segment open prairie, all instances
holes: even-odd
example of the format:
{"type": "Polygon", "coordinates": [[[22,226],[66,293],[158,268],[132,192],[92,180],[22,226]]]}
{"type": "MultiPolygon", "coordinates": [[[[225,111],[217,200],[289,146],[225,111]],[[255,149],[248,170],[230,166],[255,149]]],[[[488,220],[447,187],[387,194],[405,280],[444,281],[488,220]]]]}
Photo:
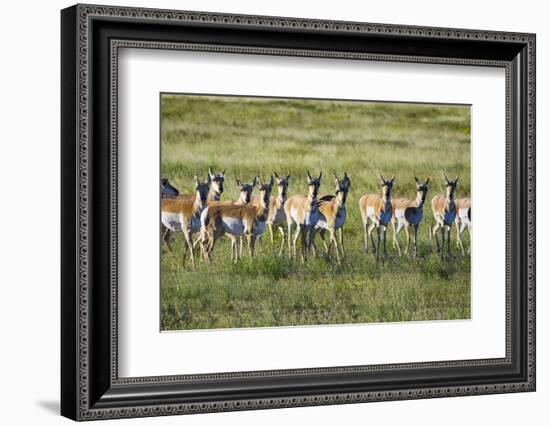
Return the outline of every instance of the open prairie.
{"type": "MultiPolygon", "coordinates": [[[[307,192],[306,169],[316,176],[323,170],[320,194],[334,194],[334,172],[341,178],[346,171],[352,180],[346,205],[347,217],[344,227],[345,258],[340,264],[323,256],[302,263],[289,260],[286,249],[281,257],[277,254],[280,243],[278,232],[273,247],[266,232],[257,247],[254,259],[249,259],[246,249],[239,264],[231,264],[229,238],[223,237],[217,244],[211,266],[198,259],[194,272],[189,262],[182,266],[183,240],[181,232],[173,236],[173,253],[161,246],[161,330],[279,326],[459,319],[470,318],[470,255],[461,255],[456,246],[456,230],[452,231],[452,258],[441,260],[435,249],[435,240],[428,240],[428,228],[435,223],[429,203],[435,194],[443,193],[443,170],[450,179],[459,176],[457,198],[470,197],[470,108],[463,106],[261,98],[197,96],[163,94],[161,98],[161,173],[182,193],[194,193],[193,175],[205,181],[209,167],[216,172],[225,169],[225,189],[222,200],[236,200],[238,195],[235,177],[250,183],[257,174],[267,181],[274,171],[281,175],[290,174],[289,195],[307,192]],[[418,257],[411,256],[413,251],[399,257],[392,245],[393,231],[388,231],[388,257],[377,262],[372,253],[366,254],[363,245],[363,229],[358,204],[360,197],[367,193],[380,194],[379,170],[387,178],[396,175],[392,197],[416,197],[414,177],[431,179],[418,239],[418,257]]],[[[405,232],[400,233],[401,248],[406,245],[405,232]]],[[[463,238],[465,247],[469,248],[469,237],[465,231],[463,238]]]]}

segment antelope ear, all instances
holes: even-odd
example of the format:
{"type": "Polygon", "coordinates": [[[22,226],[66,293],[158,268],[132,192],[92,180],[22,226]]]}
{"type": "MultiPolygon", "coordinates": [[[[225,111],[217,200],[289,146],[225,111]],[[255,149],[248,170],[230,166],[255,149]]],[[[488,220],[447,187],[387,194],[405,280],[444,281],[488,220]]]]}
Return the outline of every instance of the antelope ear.
{"type": "Polygon", "coordinates": [[[290,177],[290,175],[289,173],[286,177],[287,182],[290,177]]]}
{"type": "Polygon", "coordinates": [[[459,179],[459,176],[457,176],[455,180],[455,184],[458,183],[459,179]]]}
{"type": "Polygon", "coordinates": [[[392,184],[394,182],[396,178],[395,176],[396,175],[392,176],[391,180],[392,184]]]}
{"type": "Polygon", "coordinates": [[[306,170],[307,174],[308,181],[312,179],[310,174],[309,170],[306,170]]]}
{"type": "Polygon", "coordinates": [[[321,171],[319,175],[318,180],[321,180],[323,172],[321,171]]]}
{"type": "Polygon", "coordinates": [[[378,175],[380,179],[382,182],[383,183],[385,183],[385,179],[384,178],[381,174],[381,172],[378,172],[378,175]]]}
{"type": "Polygon", "coordinates": [[[449,183],[449,181],[445,173],[443,173],[443,176],[447,184],[449,183]]]}
{"type": "Polygon", "coordinates": [[[235,180],[238,186],[240,187],[244,186],[243,185],[240,179],[236,178],[235,180]]]}
{"type": "Polygon", "coordinates": [[[194,182],[197,189],[200,183],[198,178],[196,174],[194,177],[194,182]]]}
{"type": "Polygon", "coordinates": [[[208,173],[209,178],[215,177],[214,176],[214,175],[210,167],[209,166],[208,173]]]}
{"type": "Polygon", "coordinates": [[[429,185],[428,184],[430,180],[430,177],[428,177],[425,182],[425,185],[429,185]]]}
{"type": "Polygon", "coordinates": [[[221,173],[221,176],[224,177],[225,173],[225,169],[223,169],[221,173]]]}
{"type": "Polygon", "coordinates": [[[417,184],[420,184],[419,179],[415,176],[414,178],[417,184]]]}
{"type": "Polygon", "coordinates": [[[260,185],[261,183],[261,179],[255,176],[253,179],[252,184],[252,185],[254,188],[257,184],[257,180],[260,179],[260,185]]]}
{"type": "Polygon", "coordinates": [[[269,186],[272,187],[274,183],[274,177],[272,176],[270,176],[269,186]]]}

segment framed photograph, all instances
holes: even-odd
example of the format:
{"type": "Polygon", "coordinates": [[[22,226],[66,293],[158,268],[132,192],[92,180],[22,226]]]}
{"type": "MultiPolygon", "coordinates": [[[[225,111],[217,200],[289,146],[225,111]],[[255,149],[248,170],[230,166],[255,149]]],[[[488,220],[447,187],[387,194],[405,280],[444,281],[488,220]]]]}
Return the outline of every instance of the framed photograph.
{"type": "Polygon", "coordinates": [[[535,34],[115,7],[77,5],[61,11],[62,87],[62,305],[61,413],[75,420],[150,416],[529,391],[535,391],[535,34]]]}

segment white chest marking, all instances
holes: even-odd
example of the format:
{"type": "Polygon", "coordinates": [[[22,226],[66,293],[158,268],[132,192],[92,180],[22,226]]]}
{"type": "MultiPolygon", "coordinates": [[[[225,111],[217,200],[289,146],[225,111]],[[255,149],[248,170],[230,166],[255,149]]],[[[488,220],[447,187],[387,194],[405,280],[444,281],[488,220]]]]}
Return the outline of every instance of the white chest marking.
{"type": "Polygon", "coordinates": [[[191,220],[191,224],[190,228],[191,232],[195,232],[199,231],[201,226],[201,222],[200,217],[196,216],[198,215],[193,215],[192,219],[191,220]]]}
{"type": "Polygon", "coordinates": [[[283,208],[280,208],[276,210],[272,223],[276,225],[286,223],[286,215],[283,208]]]}
{"type": "Polygon", "coordinates": [[[339,229],[340,228],[344,225],[346,218],[346,212],[345,208],[340,208],[337,214],[335,222],[335,229],[339,229]]]}
{"type": "Polygon", "coordinates": [[[444,215],[444,222],[447,224],[451,224],[454,222],[456,215],[456,210],[452,209],[454,210],[448,211],[446,211],[444,215]]]}
{"type": "Polygon", "coordinates": [[[422,220],[423,216],[423,208],[419,208],[413,209],[412,208],[408,210],[407,218],[406,216],[405,220],[410,224],[415,225],[419,224],[422,220]]]}
{"type": "Polygon", "coordinates": [[[387,210],[385,210],[380,213],[380,220],[381,224],[386,225],[388,224],[391,219],[391,209],[387,210]]]}
{"type": "Polygon", "coordinates": [[[304,218],[303,224],[307,226],[315,226],[317,223],[319,219],[319,212],[317,206],[315,205],[314,207],[313,205],[309,211],[305,213],[304,218]]]}

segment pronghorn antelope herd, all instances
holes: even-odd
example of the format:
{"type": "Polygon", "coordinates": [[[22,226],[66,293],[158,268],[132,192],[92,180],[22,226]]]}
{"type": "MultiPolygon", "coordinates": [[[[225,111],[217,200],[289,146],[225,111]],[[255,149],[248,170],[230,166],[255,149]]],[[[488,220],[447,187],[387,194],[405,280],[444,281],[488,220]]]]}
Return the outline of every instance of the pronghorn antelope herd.
{"type": "MultiPolygon", "coordinates": [[[[232,262],[237,263],[241,258],[245,239],[250,258],[254,256],[256,243],[268,229],[271,244],[274,245],[274,227],[278,228],[281,238],[278,255],[284,257],[286,241],[289,259],[299,259],[303,263],[311,256],[317,256],[321,253],[315,241],[317,234],[322,241],[327,259],[333,259],[333,251],[336,262],[340,263],[345,257],[344,238],[346,219],[347,197],[351,187],[351,179],[345,171],[341,179],[333,173],[334,194],[320,194],[323,172],[313,177],[307,169],[303,176],[295,178],[296,193],[289,196],[291,175],[280,176],[275,172],[266,179],[255,175],[249,183],[235,177],[239,196],[237,200],[222,200],[225,180],[225,170],[215,174],[210,168],[204,181],[194,176],[194,193],[183,194],[165,178],[161,178],[161,219],[163,230],[163,239],[169,251],[172,251],[171,238],[173,233],[182,231],[184,244],[183,257],[184,264],[189,250],[193,269],[196,265],[194,251],[198,247],[205,263],[210,264],[213,260],[216,243],[225,235],[230,239],[232,262]],[[199,235],[193,240],[194,233],[199,235]]],[[[397,177],[386,178],[378,172],[380,192],[363,194],[359,200],[359,210],[361,219],[365,253],[369,255],[369,239],[372,252],[376,259],[387,257],[386,235],[390,224],[393,232],[393,246],[399,256],[403,255],[398,238],[401,231],[405,231],[407,243],[403,254],[408,254],[412,231],[415,258],[418,254],[417,235],[424,216],[424,205],[428,195],[430,178],[421,181],[416,176],[410,186],[415,192],[415,198],[392,198],[397,177]]],[[[454,223],[456,229],[457,247],[465,254],[461,236],[465,229],[471,236],[471,202],[469,198],[456,198],[459,177],[451,180],[443,173],[445,192],[434,196],[430,202],[435,225],[428,226],[430,241],[435,236],[435,248],[443,260],[451,255],[451,231],[454,223]]]]}

